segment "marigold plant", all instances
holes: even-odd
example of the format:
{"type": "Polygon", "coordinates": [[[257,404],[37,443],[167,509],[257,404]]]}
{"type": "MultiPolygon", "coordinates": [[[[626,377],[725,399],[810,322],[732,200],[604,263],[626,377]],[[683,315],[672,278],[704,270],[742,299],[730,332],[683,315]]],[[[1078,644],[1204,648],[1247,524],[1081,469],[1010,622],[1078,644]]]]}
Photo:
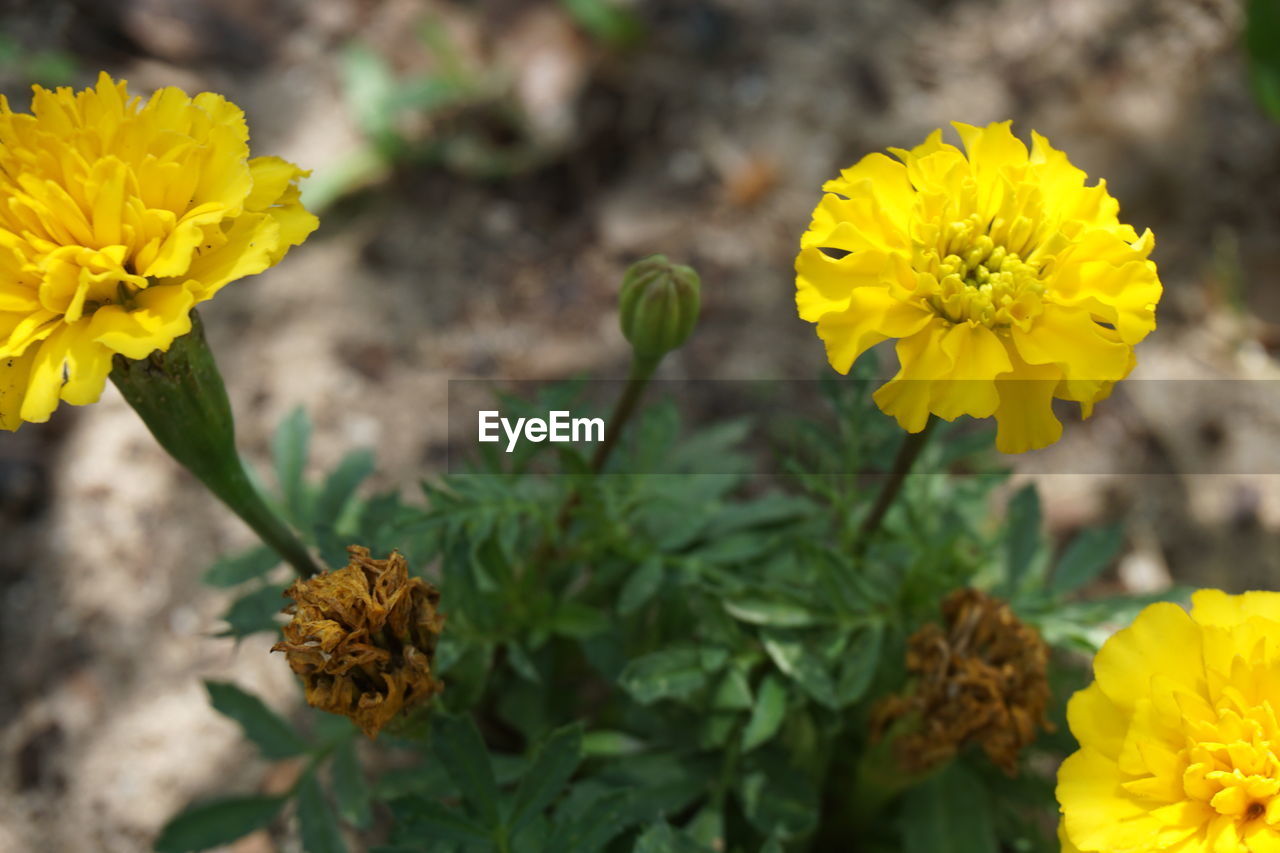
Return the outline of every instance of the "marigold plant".
{"type": "Polygon", "coordinates": [[[1029,152],[1004,121],[981,128],[955,122],[966,151],[942,141],[940,129],[912,150],[891,149],[897,160],[875,152],[827,183],[796,262],[798,311],[802,318],[816,324],[832,367],[844,374],[870,346],[895,338],[900,371],[874,395],[877,404],[909,432],[921,432],[931,414],[950,421],[962,415],[998,420],[997,448],[1011,454],[1045,446],[1059,439],[1062,427],[1050,408],[1053,397],[1079,402],[1085,417],[1135,365],[1133,347],[1154,329],[1161,284],[1149,255],[1155,239],[1118,220],[1118,204],[1102,182],[1086,187],[1086,175],[1036,132],[1029,152]]]}
{"type": "Polygon", "coordinates": [[[1071,698],[1067,720],[1081,747],[1060,768],[1057,792],[1063,816],[1061,833],[1064,851],[1177,851],[1181,853],[1269,853],[1280,850],[1280,722],[1276,721],[1280,698],[1275,677],[1280,658],[1280,594],[1265,591],[1231,596],[1215,589],[1195,593],[1190,613],[1171,603],[1152,604],[1105,644],[1094,661],[1095,683],[1071,698]]]}
{"type": "Polygon", "coordinates": [[[318,221],[301,205],[296,181],[308,173],[277,157],[251,157],[244,113],[224,97],[208,92],[191,97],[174,87],[161,89],[144,102],[103,72],[95,87],[83,90],[35,88],[30,114],[16,113],[0,97],[0,427],[13,431],[24,421],[45,422],[61,400],[78,405],[98,400],[116,354],[135,360],[167,347],[191,329],[190,310],[232,281],[267,270],[315,229],[318,221]]]}

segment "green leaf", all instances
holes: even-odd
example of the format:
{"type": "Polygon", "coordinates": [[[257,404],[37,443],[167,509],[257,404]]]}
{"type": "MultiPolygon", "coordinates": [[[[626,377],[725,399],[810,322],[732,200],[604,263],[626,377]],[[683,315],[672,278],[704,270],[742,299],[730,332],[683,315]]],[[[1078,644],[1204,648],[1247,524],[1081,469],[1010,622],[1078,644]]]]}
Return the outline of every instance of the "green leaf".
{"type": "Polygon", "coordinates": [[[1089,528],[1082,531],[1071,541],[1054,570],[1051,583],[1051,591],[1056,595],[1065,595],[1082,587],[1094,579],[1114,560],[1124,543],[1123,525],[1115,524],[1097,528],[1089,528]]]}
{"type": "Polygon", "coordinates": [[[780,627],[801,627],[813,625],[818,621],[815,614],[801,605],[785,601],[754,598],[743,598],[723,601],[724,610],[739,620],[753,624],[780,627]]]}
{"type": "Polygon", "coordinates": [[[952,762],[947,768],[906,793],[902,814],[907,816],[902,822],[904,853],[995,853],[999,850],[991,819],[991,805],[983,782],[958,762],[952,762]]]}
{"type": "Polygon", "coordinates": [[[272,438],[272,453],[277,479],[285,505],[294,521],[304,525],[309,516],[306,492],[303,476],[308,456],[311,428],[311,423],[304,409],[297,407],[280,425],[272,438]]]}
{"type": "Polygon", "coordinates": [[[1010,500],[1007,513],[1008,538],[1006,556],[1006,572],[1005,589],[1007,594],[1011,594],[1022,586],[1022,581],[1028,577],[1040,547],[1042,515],[1039,495],[1034,483],[1029,483],[1017,492],[1010,500]]]}
{"type": "Polygon", "coordinates": [[[437,801],[420,796],[409,796],[394,800],[389,804],[396,821],[396,837],[401,840],[425,838],[445,841],[476,842],[490,842],[491,831],[458,809],[449,808],[437,801]]]}
{"type": "Polygon", "coordinates": [[[753,707],[753,699],[746,672],[739,666],[732,666],[726,670],[717,687],[712,700],[712,708],[716,710],[734,711],[739,710],[747,710],[753,707]]]}
{"type": "Polygon", "coordinates": [[[319,782],[314,772],[307,772],[301,781],[298,792],[297,808],[303,849],[306,853],[346,853],[347,848],[319,782]]]}
{"type": "Polygon", "coordinates": [[[817,825],[819,802],[818,792],[809,778],[798,770],[780,761],[770,761],[768,765],[747,773],[740,781],[740,795],[745,813],[749,821],[764,835],[787,840],[803,836],[811,832],[817,825]]]}
{"type": "Polygon", "coordinates": [[[612,0],[561,0],[561,4],[579,26],[595,39],[616,47],[624,46],[633,42],[640,36],[642,29],[638,21],[629,10],[612,0]]]}
{"type": "Polygon", "coordinates": [[[366,449],[358,449],[348,453],[341,461],[338,466],[326,479],[317,502],[315,517],[321,523],[335,524],[346,507],[358,487],[374,471],[375,461],[373,451],[366,449]]]}
{"type": "Polygon", "coordinates": [[[245,594],[233,602],[223,618],[229,625],[219,636],[227,636],[239,638],[258,632],[278,630],[280,623],[277,618],[285,603],[283,599],[285,585],[269,584],[261,588],[245,594]]]}
{"type": "Polygon", "coordinates": [[[517,832],[538,815],[560,794],[582,760],[583,728],[579,722],[556,730],[541,747],[533,760],[532,765],[525,774],[516,792],[508,825],[512,833],[517,832]]]}
{"type": "Polygon", "coordinates": [[[431,740],[432,750],[464,798],[479,814],[486,827],[494,830],[500,823],[498,790],[487,748],[470,716],[448,717],[442,715],[434,719],[431,740]]]}
{"type": "Polygon", "coordinates": [[[842,706],[852,704],[862,698],[870,686],[880,661],[883,631],[879,623],[864,629],[857,634],[851,648],[845,651],[836,686],[837,697],[842,706]]]}
{"type": "Polygon", "coordinates": [[[785,717],[787,702],[787,692],[785,683],[776,675],[770,674],[761,683],[749,721],[743,732],[742,747],[744,754],[769,741],[778,731],[785,717]]]}
{"type": "Polygon", "coordinates": [[[597,730],[586,733],[583,738],[582,751],[585,757],[614,757],[638,754],[647,748],[647,744],[642,740],[624,732],[609,730],[597,730]]]}
{"type": "Polygon", "coordinates": [[[244,552],[220,558],[201,577],[206,584],[217,587],[231,587],[263,575],[282,562],[276,552],[266,546],[258,546],[244,552]]]}
{"type": "Polygon", "coordinates": [[[710,849],[705,847],[686,835],[675,830],[663,819],[652,825],[640,836],[632,849],[633,853],[710,853],[710,849]]]}
{"type": "Polygon", "coordinates": [[[166,824],[154,845],[157,853],[192,853],[234,841],[270,823],[283,806],[286,797],[236,796],[209,801],[190,806],[166,824]]]}
{"type": "Polygon", "coordinates": [[[1280,120],[1280,5],[1273,0],[1248,0],[1246,11],[1245,44],[1250,60],[1249,67],[1250,79],[1256,98],[1273,120],[1280,120]]]}
{"type": "Polygon", "coordinates": [[[538,684],[542,683],[541,675],[533,661],[520,643],[513,640],[506,643],[507,660],[515,671],[523,678],[533,684],[538,684]]]}
{"type": "Polygon", "coordinates": [[[638,610],[650,601],[662,586],[665,575],[662,557],[657,554],[646,559],[635,571],[630,574],[620,590],[617,606],[618,614],[628,615],[638,610]]]}
{"type": "Polygon", "coordinates": [[[575,601],[562,601],[553,615],[551,628],[554,633],[576,639],[586,639],[601,633],[608,629],[609,623],[604,614],[596,608],[575,601]]]}
{"type": "Polygon", "coordinates": [[[765,630],[760,633],[766,651],[780,671],[791,678],[815,700],[833,710],[838,709],[840,705],[835,692],[835,686],[827,669],[799,635],[781,630],[765,630]]]}
{"type": "Polygon", "coordinates": [[[254,743],[266,759],[277,760],[299,755],[307,751],[307,746],[288,723],[271,710],[257,697],[230,683],[209,680],[204,682],[214,709],[238,723],[248,739],[254,743]]]}
{"type": "Polygon", "coordinates": [[[333,760],[331,784],[340,816],[353,826],[363,829],[370,825],[372,817],[370,804],[371,792],[362,771],[354,740],[349,737],[336,746],[333,760]]]}
{"type": "Polygon", "coordinates": [[[721,649],[683,647],[663,650],[638,657],[629,662],[619,676],[619,683],[636,701],[648,705],[665,698],[687,698],[706,685],[709,678],[725,664],[728,655],[721,649]]]}

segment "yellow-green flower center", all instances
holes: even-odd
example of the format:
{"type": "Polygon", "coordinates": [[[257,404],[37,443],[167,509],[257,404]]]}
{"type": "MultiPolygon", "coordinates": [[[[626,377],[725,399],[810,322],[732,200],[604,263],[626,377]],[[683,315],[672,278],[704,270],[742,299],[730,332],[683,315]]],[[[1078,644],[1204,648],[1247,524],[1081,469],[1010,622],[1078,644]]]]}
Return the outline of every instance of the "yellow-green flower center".
{"type": "Polygon", "coordinates": [[[976,214],[968,219],[949,223],[944,227],[937,251],[930,260],[937,264],[933,271],[939,289],[927,299],[934,311],[952,323],[974,321],[994,329],[1026,322],[1038,313],[1045,289],[1037,268],[994,240],[976,214]]]}

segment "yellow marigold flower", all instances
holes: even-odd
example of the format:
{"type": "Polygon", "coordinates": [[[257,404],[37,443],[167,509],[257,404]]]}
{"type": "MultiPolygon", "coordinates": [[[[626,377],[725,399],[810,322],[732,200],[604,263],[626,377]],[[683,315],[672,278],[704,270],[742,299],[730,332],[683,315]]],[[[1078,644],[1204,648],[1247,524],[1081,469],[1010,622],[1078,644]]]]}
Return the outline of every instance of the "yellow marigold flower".
{"type": "Polygon", "coordinates": [[[1192,853],[1275,853],[1280,850],[1280,599],[1280,593],[1262,592],[1229,595],[1217,590],[1202,590],[1193,595],[1191,614],[1171,603],[1153,604],[1140,613],[1131,627],[1117,633],[1100,650],[1094,662],[1095,682],[1070,700],[1067,721],[1081,748],[1061,765],[1056,794],[1061,805],[1063,850],[1192,853]]]}
{"type": "Polygon", "coordinates": [[[160,89],[145,103],[103,72],[94,88],[83,90],[35,88],[30,114],[14,113],[0,96],[0,427],[13,431],[24,421],[45,422],[61,400],[80,406],[98,400],[116,354],[138,360],[167,347],[191,328],[190,310],[232,281],[268,269],[316,228],[318,220],[301,206],[296,181],[308,173],[277,157],[250,157],[244,112],[220,95],[204,92],[192,98],[175,88],[160,89]]]}
{"type": "Polygon", "coordinates": [[[284,628],[284,640],[273,647],[272,651],[284,651],[292,670],[303,678],[307,702],[314,707],[349,717],[371,738],[401,712],[427,700],[444,688],[432,673],[435,648],[445,620],[438,612],[439,592],[423,580],[409,577],[406,558],[394,551],[388,560],[373,560],[365,547],[353,546],[348,549],[350,561],[346,568],[295,582],[285,593],[295,601],[284,611],[294,616],[284,628]]]}
{"type": "Polygon", "coordinates": [[[898,160],[874,152],[827,183],[796,262],[799,317],[816,324],[832,367],[844,374],[868,347],[895,338],[900,372],[874,394],[878,406],[909,432],[921,432],[931,413],[950,421],[962,415],[998,420],[997,448],[1011,454],[1056,442],[1063,429],[1050,408],[1053,397],[1080,402],[1084,417],[1135,364],[1133,346],[1153,330],[1161,286],[1149,256],[1155,238],[1118,221],[1118,204],[1102,183],[1085,187],[1086,175],[1036,132],[1030,152],[1003,121],[981,128],[955,122],[966,152],[942,141],[940,129],[914,150],[890,149],[898,160]]]}
{"type": "Polygon", "coordinates": [[[908,693],[888,697],[877,706],[872,716],[872,731],[876,738],[900,724],[907,730],[898,733],[893,745],[899,763],[911,774],[925,773],[955,757],[962,745],[978,744],[992,761],[1010,775],[1016,774],[1019,751],[1035,740],[1037,729],[1048,725],[1044,715],[1050,693],[1046,676],[1048,648],[1036,631],[1018,620],[1006,603],[974,589],[958,589],[943,604],[944,626],[930,622],[909,639],[906,665],[915,682],[908,693]]]}

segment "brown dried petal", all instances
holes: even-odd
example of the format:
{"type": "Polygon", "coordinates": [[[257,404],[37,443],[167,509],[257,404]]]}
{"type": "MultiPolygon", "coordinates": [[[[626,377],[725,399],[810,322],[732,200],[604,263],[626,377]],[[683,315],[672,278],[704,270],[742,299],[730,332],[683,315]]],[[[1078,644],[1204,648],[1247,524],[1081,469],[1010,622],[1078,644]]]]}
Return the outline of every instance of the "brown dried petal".
{"type": "Polygon", "coordinates": [[[394,552],[387,560],[372,560],[367,549],[352,545],[348,550],[351,562],[344,569],[295,582],[285,593],[295,601],[284,610],[294,617],[283,629],[284,639],[272,648],[284,652],[292,669],[302,677],[309,705],[351,717],[371,738],[402,711],[428,700],[444,687],[432,674],[435,647],[444,622],[437,609],[440,593],[420,578],[410,578],[404,556],[394,552]]]}

